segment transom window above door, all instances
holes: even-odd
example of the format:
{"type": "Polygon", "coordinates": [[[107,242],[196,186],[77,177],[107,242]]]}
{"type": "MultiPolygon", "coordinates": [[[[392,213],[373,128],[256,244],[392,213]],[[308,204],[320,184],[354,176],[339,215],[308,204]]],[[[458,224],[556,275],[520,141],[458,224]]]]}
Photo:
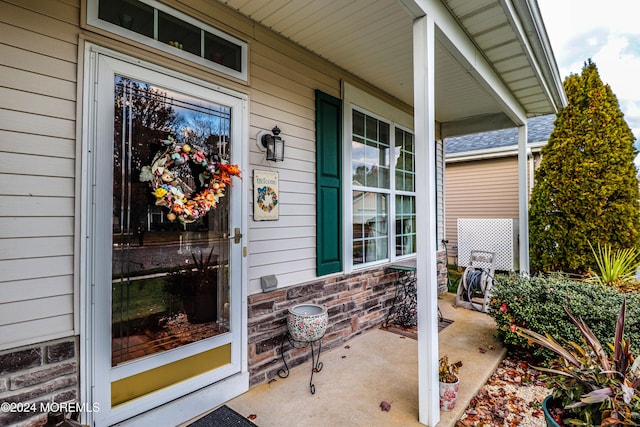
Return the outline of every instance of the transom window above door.
{"type": "Polygon", "coordinates": [[[87,6],[87,22],[91,25],[126,37],[149,46],[203,65],[245,81],[247,80],[247,43],[157,1],[153,0],[89,0],[87,6]]]}

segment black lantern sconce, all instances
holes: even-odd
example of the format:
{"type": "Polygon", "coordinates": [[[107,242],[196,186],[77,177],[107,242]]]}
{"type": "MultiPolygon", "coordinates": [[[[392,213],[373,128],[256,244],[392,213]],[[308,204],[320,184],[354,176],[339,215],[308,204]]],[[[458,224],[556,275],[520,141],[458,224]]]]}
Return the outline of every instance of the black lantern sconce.
{"type": "Polygon", "coordinates": [[[279,136],[281,131],[276,125],[272,130],[272,135],[264,131],[259,132],[258,137],[259,146],[261,145],[263,149],[266,149],[266,160],[277,162],[284,160],[284,140],[279,136]]]}

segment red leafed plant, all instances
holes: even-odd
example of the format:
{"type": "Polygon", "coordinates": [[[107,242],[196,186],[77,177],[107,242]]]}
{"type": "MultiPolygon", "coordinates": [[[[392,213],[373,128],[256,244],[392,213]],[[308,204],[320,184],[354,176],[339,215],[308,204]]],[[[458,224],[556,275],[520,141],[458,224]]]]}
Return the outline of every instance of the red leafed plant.
{"type": "Polygon", "coordinates": [[[516,332],[521,336],[556,353],[560,357],[552,362],[549,368],[535,367],[546,373],[547,385],[553,389],[553,398],[562,405],[562,422],[566,425],[593,426],[607,426],[640,425],[640,359],[636,359],[630,348],[630,340],[623,337],[625,321],[626,302],[624,299],[617,320],[614,343],[608,345],[608,350],[604,348],[587,325],[580,319],[576,319],[565,306],[565,310],[582,335],[582,345],[568,341],[564,347],[548,334],[542,335],[530,330],[518,327],[516,332]]]}

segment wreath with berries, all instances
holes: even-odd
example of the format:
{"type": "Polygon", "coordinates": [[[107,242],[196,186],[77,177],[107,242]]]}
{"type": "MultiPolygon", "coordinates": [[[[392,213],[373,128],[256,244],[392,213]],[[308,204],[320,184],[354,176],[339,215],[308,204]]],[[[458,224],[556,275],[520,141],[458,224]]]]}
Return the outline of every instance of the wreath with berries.
{"type": "Polygon", "coordinates": [[[232,184],[232,176],[240,177],[241,173],[237,165],[232,165],[222,161],[218,161],[216,157],[206,155],[206,150],[202,147],[178,142],[171,136],[161,142],[166,147],[154,155],[151,165],[143,166],[140,175],[140,182],[150,182],[152,193],[156,200],[154,205],[166,207],[169,211],[166,218],[172,221],[178,220],[183,223],[191,223],[206,215],[209,210],[216,207],[221,197],[225,195],[226,188],[232,184]],[[193,189],[186,181],[196,183],[200,190],[193,189]],[[199,171],[196,178],[194,171],[199,171]]]}

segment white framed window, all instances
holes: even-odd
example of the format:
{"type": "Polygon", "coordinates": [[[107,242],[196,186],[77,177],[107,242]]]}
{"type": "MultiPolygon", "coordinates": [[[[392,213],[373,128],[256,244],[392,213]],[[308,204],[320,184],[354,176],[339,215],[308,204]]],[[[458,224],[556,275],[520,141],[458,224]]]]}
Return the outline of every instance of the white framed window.
{"type": "Polygon", "coordinates": [[[155,0],[87,0],[87,24],[117,34],[125,36],[130,39],[216,70],[247,82],[248,47],[247,43],[155,0]]]}
{"type": "Polygon", "coordinates": [[[416,246],[415,165],[415,150],[414,137],[410,127],[412,120],[411,116],[345,83],[344,90],[344,169],[344,228],[345,266],[347,270],[378,263],[393,261],[414,255],[416,246]]]}
{"type": "Polygon", "coordinates": [[[399,127],[395,127],[394,147],[395,191],[395,256],[400,257],[415,254],[416,248],[416,222],[415,183],[415,144],[414,135],[410,132],[399,127]]]}

